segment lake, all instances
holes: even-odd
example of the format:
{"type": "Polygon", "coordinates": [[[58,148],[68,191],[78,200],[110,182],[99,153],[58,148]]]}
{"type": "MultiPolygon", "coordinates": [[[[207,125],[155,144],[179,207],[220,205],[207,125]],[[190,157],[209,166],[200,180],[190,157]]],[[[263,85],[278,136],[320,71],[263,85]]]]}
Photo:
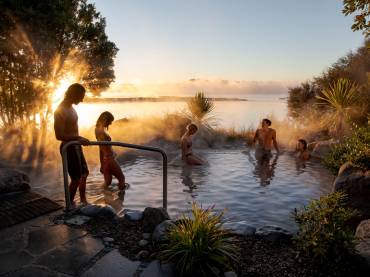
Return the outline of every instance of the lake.
{"type": "MultiPolygon", "coordinates": [[[[276,119],[281,120],[285,118],[287,114],[287,105],[285,100],[274,99],[270,100],[264,98],[247,101],[215,101],[215,108],[213,114],[215,116],[220,127],[234,127],[237,129],[248,128],[252,126],[256,127],[262,118],[273,115],[276,119]]],[[[79,115],[79,123],[81,127],[89,127],[94,126],[99,115],[105,111],[109,111],[114,115],[116,119],[149,116],[159,116],[164,114],[182,111],[186,109],[186,102],[148,102],[136,101],[138,102],[92,103],[81,103],[75,107],[79,115]]]]}

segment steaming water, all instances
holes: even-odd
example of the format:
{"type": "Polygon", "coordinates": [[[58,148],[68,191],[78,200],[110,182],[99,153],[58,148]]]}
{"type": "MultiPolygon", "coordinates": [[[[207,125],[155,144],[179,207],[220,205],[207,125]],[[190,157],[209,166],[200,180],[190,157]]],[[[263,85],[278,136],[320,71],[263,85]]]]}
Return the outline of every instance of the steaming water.
{"type": "MultiPolygon", "coordinates": [[[[238,129],[245,128],[252,126],[256,126],[262,118],[272,115],[276,118],[280,120],[285,118],[287,113],[286,101],[282,100],[271,100],[261,99],[263,100],[241,101],[215,101],[215,109],[213,113],[221,127],[234,127],[238,129]]],[[[186,108],[186,102],[121,102],[119,103],[82,103],[75,107],[79,115],[79,125],[85,127],[89,127],[94,125],[98,117],[102,112],[107,110],[112,112],[116,119],[134,117],[163,115],[164,113],[178,112],[186,108]]]]}
{"type": "MultiPolygon", "coordinates": [[[[168,210],[171,216],[176,216],[183,211],[188,211],[193,200],[205,207],[215,204],[217,210],[228,209],[227,216],[231,221],[236,223],[244,221],[253,226],[276,225],[292,231],[296,231],[296,226],[291,217],[292,210],[308,203],[310,199],[314,199],[329,192],[334,178],[317,162],[309,161],[304,165],[298,162],[292,154],[284,153],[278,157],[274,156],[268,163],[262,163],[255,160],[253,149],[250,153],[244,149],[225,149],[221,150],[210,150],[196,151],[210,163],[205,166],[192,167],[184,165],[178,160],[171,162],[168,168],[168,210]]],[[[110,204],[118,211],[125,208],[134,209],[143,209],[148,206],[162,206],[162,171],[161,160],[139,156],[136,159],[123,163],[122,168],[131,187],[125,192],[124,199],[118,197],[117,189],[113,187],[113,192],[104,192],[102,188],[103,178],[97,167],[90,169],[87,193],[90,202],[110,204]]],[[[62,181],[60,178],[57,191],[54,186],[52,190],[55,195],[63,199],[62,181]]],[[[46,190],[44,193],[50,194],[50,188],[46,187],[40,188],[46,190]]]]}
{"type": "MultiPolygon", "coordinates": [[[[308,203],[310,199],[316,198],[330,191],[333,178],[319,163],[310,161],[303,165],[298,163],[293,155],[285,153],[277,157],[273,157],[267,164],[256,161],[253,151],[248,152],[244,149],[194,150],[209,162],[207,166],[191,167],[182,164],[180,160],[176,160],[168,166],[168,211],[173,216],[190,209],[193,200],[205,206],[216,204],[216,210],[228,209],[227,216],[231,221],[236,223],[244,221],[253,226],[276,225],[292,231],[297,228],[291,217],[292,210],[308,203]]],[[[162,206],[162,168],[160,159],[149,158],[144,156],[139,156],[135,159],[122,163],[122,168],[131,187],[127,190],[124,197],[119,198],[116,187],[110,192],[104,192],[102,188],[103,178],[98,166],[89,165],[90,173],[87,186],[87,194],[90,202],[111,204],[118,212],[124,208],[137,209],[143,209],[148,206],[162,206]]],[[[260,99],[255,101],[216,102],[215,113],[219,119],[221,127],[233,127],[240,128],[252,126],[256,126],[261,118],[272,114],[279,119],[285,118],[287,110],[285,101],[260,99]]],[[[83,103],[77,106],[80,126],[92,126],[102,111],[109,110],[118,118],[140,116],[160,115],[169,112],[176,112],[186,107],[185,102],[124,102],[120,103],[83,103]]],[[[55,178],[55,172],[45,172],[40,181],[32,182],[36,184],[34,190],[55,199],[64,199],[63,182],[59,164],[59,177],[55,178]]]]}

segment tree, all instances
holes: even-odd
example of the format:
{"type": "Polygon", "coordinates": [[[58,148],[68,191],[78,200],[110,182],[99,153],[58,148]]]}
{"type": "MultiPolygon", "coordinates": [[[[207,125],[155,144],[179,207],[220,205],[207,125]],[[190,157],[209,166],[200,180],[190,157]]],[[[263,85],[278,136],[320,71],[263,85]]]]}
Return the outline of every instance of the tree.
{"type": "Polygon", "coordinates": [[[350,80],[358,85],[358,93],[361,100],[359,113],[351,118],[358,124],[366,124],[370,113],[370,52],[365,45],[370,42],[369,38],[363,46],[341,58],[327,69],[320,75],[309,81],[297,87],[289,89],[288,106],[290,116],[297,118],[299,118],[301,114],[306,115],[303,111],[308,110],[313,111],[319,108],[321,112],[326,110],[328,106],[316,105],[318,101],[317,96],[323,96],[322,91],[329,89],[338,79],[342,78],[350,80]]]}
{"type": "Polygon", "coordinates": [[[317,89],[314,83],[306,82],[301,84],[301,85],[297,87],[289,88],[288,106],[289,114],[291,117],[295,118],[299,118],[307,107],[309,107],[314,101],[317,94],[317,89]]]}
{"type": "Polygon", "coordinates": [[[347,16],[350,15],[355,14],[354,21],[354,23],[351,28],[354,31],[362,30],[364,35],[367,37],[370,36],[370,23],[369,19],[370,15],[370,0],[343,0],[343,3],[344,7],[342,12],[347,16]]]}
{"type": "Polygon", "coordinates": [[[88,4],[86,0],[39,0],[0,0],[0,122],[3,127],[13,127],[20,128],[25,133],[21,136],[29,141],[24,141],[29,151],[25,159],[35,161],[42,165],[47,134],[47,124],[51,114],[54,95],[56,88],[63,82],[82,82],[92,93],[97,94],[107,88],[114,79],[114,58],[118,50],[114,43],[108,40],[105,30],[106,24],[105,20],[95,8],[94,4],[88,4]]]}
{"type": "Polygon", "coordinates": [[[43,1],[33,0],[0,0],[0,111],[2,124],[6,126],[38,120],[42,123],[46,123],[51,112],[51,99],[54,89],[66,75],[74,75],[74,81],[82,82],[90,91],[96,94],[107,88],[114,79],[114,58],[118,50],[114,43],[108,40],[105,30],[106,23],[104,18],[96,10],[94,4],[88,4],[86,0],[47,0],[43,1]]]}

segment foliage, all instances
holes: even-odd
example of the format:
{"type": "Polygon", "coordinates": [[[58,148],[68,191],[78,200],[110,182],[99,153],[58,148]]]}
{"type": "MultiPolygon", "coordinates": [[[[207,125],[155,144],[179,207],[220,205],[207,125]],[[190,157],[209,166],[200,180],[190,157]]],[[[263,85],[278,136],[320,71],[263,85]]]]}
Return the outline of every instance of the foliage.
{"type": "Polygon", "coordinates": [[[222,219],[224,212],[216,214],[212,207],[203,210],[194,203],[192,205],[192,217],[183,216],[169,231],[169,242],[163,246],[160,256],[163,261],[173,263],[176,271],[179,276],[217,276],[222,274],[222,270],[229,269],[231,261],[236,260],[236,251],[235,242],[228,231],[222,228],[223,223],[222,219]]]}
{"type": "Polygon", "coordinates": [[[323,89],[321,95],[315,97],[319,100],[318,104],[328,107],[329,117],[328,124],[330,124],[332,128],[334,128],[337,135],[342,135],[345,124],[350,122],[352,116],[358,107],[358,104],[360,99],[359,97],[358,86],[347,79],[340,78],[334,82],[327,88],[323,89]]]}
{"type": "Polygon", "coordinates": [[[308,82],[306,82],[301,84],[301,85],[297,87],[289,88],[288,107],[290,116],[297,118],[301,116],[305,106],[306,107],[307,107],[314,102],[317,91],[315,84],[308,82]]]}
{"type": "Polygon", "coordinates": [[[64,0],[54,1],[20,0],[16,1],[2,0],[0,6],[0,112],[3,125],[13,125],[18,122],[34,120],[38,117],[42,120],[46,120],[51,111],[50,97],[57,84],[72,70],[77,75],[75,81],[83,82],[92,92],[99,93],[102,89],[106,89],[114,79],[113,60],[118,50],[114,43],[110,42],[105,33],[105,20],[96,10],[94,4],[88,4],[86,0],[64,0]]]}
{"type": "Polygon", "coordinates": [[[334,192],[315,200],[311,201],[309,205],[304,207],[300,211],[294,210],[294,219],[299,225],[299,230],[295,239],[298,250],[301,256],[311,257],[315,261],[321,263],[331,263],[329,262],[339,263],[354,252],[354,236],[352,231],[346,224],[351,217],[355,214],[353,210],[345,207],[346,195],[342,192],[334,192]]]}
{"type": "Polygon", "coordinates": [[[233,127],[231,128],[219,128],[215,129],[215,135],[218,137],[222,137],[224,138],[226,142],[234,142],[240,140],[244,141],[248,146],[252,145],[253,140],[255,133],[255,129],[251,127],[247,129],[248,128],[237,129],[233,127]]]}
{"type": "Polygon", "coordinates": [[[361,167],[365,169],[370,169],[370,127],[368,124],[367,126],[358,128],[348,137],[341,143],[333,146],[331,150],[328,154],[323,161],[326,167],[327,167],[335,174],[337,173],[341,165],[348,161],[357,166],[361,167]]]}
{"type": "Polygon", "coordinates": [[[209,114],[214,110],[215,106],[214,103],[211,99],[207,98],[203,92],[197,92],[194,97],[189,100],[188,99],[187,105],[190,113],[190,117],[192,121],[196,122],[198,124],[204,125],[208,125],[213,119],[213,117],[209,114]]]}
{"type": "Polygon", "coordinates": [[[315,97],[323,97],[322,92],[329,89],[338,79],[345,78],[352,82],[357,84],[359,97],[361,101],[359,109],[362,112],[352,116],[352,120],[358,124],[365,124],[370,113],[370,73],[370,52],[366,45],[370,42],[368,39],[363,46],[341,58],[320,75],[309,81],[297,87],[289,89],[288,106],[290,116],[303,121],[307,115],[313,112],[325,112],[329,106],[317,105],[316,104],[321,101],[315,97]]]}
{"type": "Polygon", "coordinates": [[[347,16],[355,13],[354,19],[354,23],[351,28],[354,31],[362,30],[364,35],[366,36],[370,36],[370,23],[369,19],[370,15],[370,1],[368,0],[343,0],[344,7],[342,12],[347,16]]]}

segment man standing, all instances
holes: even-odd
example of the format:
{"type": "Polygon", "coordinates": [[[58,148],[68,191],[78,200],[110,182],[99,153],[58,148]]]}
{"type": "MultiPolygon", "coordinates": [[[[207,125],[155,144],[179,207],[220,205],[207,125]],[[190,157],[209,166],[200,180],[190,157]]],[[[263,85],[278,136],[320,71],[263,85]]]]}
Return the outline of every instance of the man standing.
{"type": "Polygon", "coordinates": [[[271,152],[273,145],[276,150],[279,154],[279,150],[276,138],[276,132],[274,129],[270,128],[272,122],[268,119],[263,119],[262,122],[262,128],[258,129],[257,130],[254,137],[253,142],[254,145],[257,141],[258,142],[258,146],[256,152],[256,157],[261,159],[266,158],[270,158],[271,156],[271,152]]]}
{"type": "MultiPolygon", "coordinates": [[[[60,150],[62,149],[63,145],[70,141],[79,141],[84,145],[89,145],[89,140],[83,137],[79,136],[78,123],[78,116],[72,104],[76,105],[83,101],[85,94],[85,88],[80,84],[76,83],[68,87],[64,99],[60,104],[54,113],[54,127],[56,139],[62,142],[60,146],[60,150]]],[[[81,145],[73,145],[68,147],[67,152],[67,156],[68,172],[71,179],[70,186],[69,184],[70,198],[73,205],[74,203],[74,198],[78,187],[79,189],[81,203],[87,204],[86,195],[86,179],[89,173],[86,161],[84,157],[81,145]]]]}

